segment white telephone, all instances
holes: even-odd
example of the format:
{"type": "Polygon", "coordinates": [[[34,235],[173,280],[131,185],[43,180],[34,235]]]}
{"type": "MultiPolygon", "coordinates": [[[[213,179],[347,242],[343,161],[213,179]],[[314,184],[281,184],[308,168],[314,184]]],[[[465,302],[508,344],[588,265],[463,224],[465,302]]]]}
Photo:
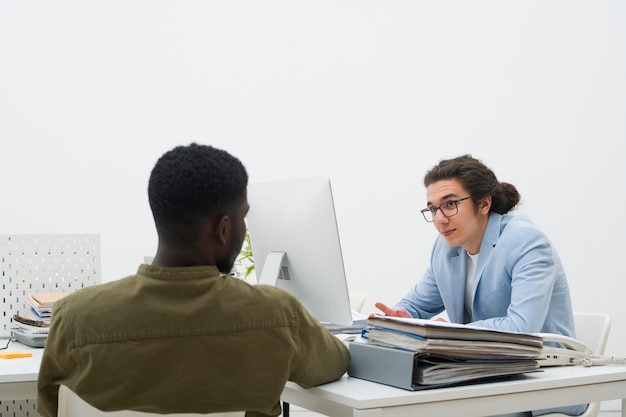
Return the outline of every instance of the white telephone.
{"type": "Polygon", "coordinates": [[[582,363],[584,359],[592,355],[592,353],[582,341],[566,336],[557,334],[545,333],[538,334],[543,338],[544,345],[539,358],[539,363],[540,367],[556,366],[573,365],[577,365],[582,363]],[[554,342],[559,344],[563,347],[545,345],[546,342],[554,342]]]}
{"type": "Polygon", "coordinates": [[[590,351],[584,343],[579,340],[563,335],[547,333],[537,334],[543,338],[544,346],[538,359],[539,366],[542,367],[571,365],[595,366],[599,366],[612,364],[617,365],[626,365],[626,357],[607,356],[597,355],[590,351]],[[554,342],[559,344],[563,347],[558,347],[545,345],[546,342],[554,342]]]}

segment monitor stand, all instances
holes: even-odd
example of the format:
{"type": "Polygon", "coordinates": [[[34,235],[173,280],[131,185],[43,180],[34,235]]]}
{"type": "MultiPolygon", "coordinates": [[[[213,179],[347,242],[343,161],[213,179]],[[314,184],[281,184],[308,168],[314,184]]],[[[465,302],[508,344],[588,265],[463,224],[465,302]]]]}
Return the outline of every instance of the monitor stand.
{"type": "Polygon", "coordinates": [[[270,252],[267,256],[260,276],[257,283],[267,285],[276,286],[277,280],[282,279],[289,280],[290,278],[289,272],[287,266],[284,262],[286,258],[286,252],[270,252]]]}

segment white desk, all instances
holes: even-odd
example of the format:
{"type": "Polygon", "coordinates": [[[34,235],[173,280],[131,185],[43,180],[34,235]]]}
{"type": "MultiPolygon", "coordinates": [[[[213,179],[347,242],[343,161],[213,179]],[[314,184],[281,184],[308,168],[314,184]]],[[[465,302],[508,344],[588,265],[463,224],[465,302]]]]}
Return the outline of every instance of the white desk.
{"type": "MultiPolygon", "coordinates": [[[[32,399],[36,398],[36,386],[38,374],[43,352],[43,348],[32,348],[21,344],[17,342],[12,342],[6,351],[24,351],[32,353],[34,355],[28,358],[0,359],[0,401],[7,400],[13,400],[32,399]]],[[[3,339],[0,343],[3,345],[7,342],[3,339]]]]}
{"type": "Polygon", "coordinates": [[[345,376],[338,381],[305,390],[290,381],[283,391],[282,401],[334,417],[371,417],[406,416],[447,417],[461,415],[468,417],[476,417],[548,408],[622,398],[622,416],[626,417],[626,367],[609,366],[588,368],[574,366],[570,367],[547,368],[544,372],[527,374],[516,380],[412,392],[345,376]]]}
{"type": "MultiPolygon", "coordinates": [[[[609,366],[587,368],[575,366],[547,369],[543,372],[523,375],[520,379],[508,381],[412,392],[345,376],[338,381],[309,389],[304,389],[294,383],[289,382],[283,391],[282,400],[291,404],[334,417],[379,417],[409,415],[419,415],[431,417],[450,417],[461,413],[467,417],[482,417],[489,414],[499,414],[614,399],[622,399],[622,416],[626,417],[626,367],[609,366]]],[[[32,358],[0,359],[0,401],[36,398],[36,383],[43,349],[27,347],[13,341],[8,350],[28,351],[34,354],[32,358]]]]}

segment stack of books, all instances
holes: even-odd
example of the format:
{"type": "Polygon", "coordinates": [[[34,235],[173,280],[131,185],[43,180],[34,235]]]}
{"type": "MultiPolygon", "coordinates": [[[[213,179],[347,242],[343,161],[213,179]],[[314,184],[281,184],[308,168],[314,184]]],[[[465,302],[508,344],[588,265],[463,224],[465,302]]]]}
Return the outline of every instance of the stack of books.
{"type": "Polygon", "coordinates": [[[412,319],[384,316],[376,316],[368,319],[368,327],[362,330],[361,340],[349,343],[352,359],[348,374],[352,376],[406,389],[414,390],[509,377],[525,373],[539,371],[538,359],[543,347],[543,338],[536,334],[516,333],[429,320],[412,319]]]}
{"type": "Polygon", "coordinates": [[[13,337],[19,341],[30,346],[43,347],[47,338],[54,305],[57,301],[67,295],[67,293],[30,293],[24,298],[29,308],[21,314],[17,314],[13,316],[13,323],[15,327],[12,329],[13,337]]]}

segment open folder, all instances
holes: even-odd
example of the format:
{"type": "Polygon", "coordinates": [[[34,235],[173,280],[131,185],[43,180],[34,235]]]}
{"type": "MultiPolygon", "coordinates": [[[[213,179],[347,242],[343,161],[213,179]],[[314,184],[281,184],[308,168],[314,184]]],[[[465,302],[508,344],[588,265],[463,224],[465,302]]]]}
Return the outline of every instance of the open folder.
{"type": "Polygon", "coordinates": [[[541,346],[532,346],[528,344],[490,340],[442,339],[428,338],[405,332],[384,328],[364,328],[361,333],[366,342],[383,346],[418,351],[422,353],[451,357],[457,359],[536,359],[541,352],[541,346]]]}
{"type": "Polygon", "coordinates": [[[496,330],[437,321],[382,316],[368,318],[368,327],[363,329],[360,340],[349,345],[352,358],[348,374],[352,376],[405,389],[414,390],[506,377],[539,370],[538,360],[543,346],[543,339],[539,335],[496,330]]]}
{"type": "Polygon", "coordinates": [[[391,329],[413,334],[430,339],[449,339],[473,341],[482,341],[507,342],[541,348],[543,344],[543,338],[536,334],[505,331],[473,326],[426,319],[409,318],[386,316],[375,316],[368,318],[367,322],[369,326],[391,329]]]}

